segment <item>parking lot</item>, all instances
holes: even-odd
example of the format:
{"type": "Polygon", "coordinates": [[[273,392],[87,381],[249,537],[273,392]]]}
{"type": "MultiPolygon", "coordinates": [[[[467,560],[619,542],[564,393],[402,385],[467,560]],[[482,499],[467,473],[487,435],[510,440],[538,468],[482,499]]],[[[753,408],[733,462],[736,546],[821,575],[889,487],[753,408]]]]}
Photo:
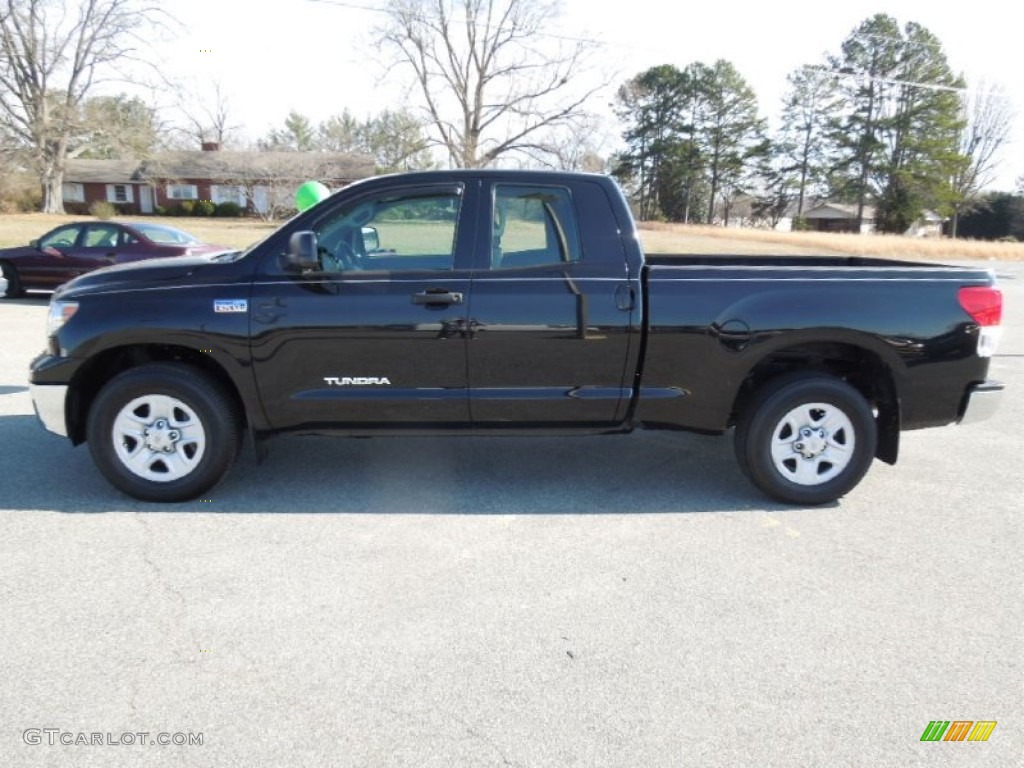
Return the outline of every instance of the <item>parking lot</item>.
{"type": "Polygon", "coordinates": [[[996,418],[980,424],[904,433],[898,466],[875,463],[864,483],[839,505],[792,509],[765,500],[734,466],[731,439],[656,432],[604,438],[291,438],[274,441],[262,465],[249,449],[210,500],[169,506],[140,503],[114,492],[94,469],[88,451],[42,430],[26,390],[28,361],[43,347],[46,296],[0,303],[0,766],[935,766],[1020,766],[1024,761],[1024,570],[1021,565],[1024,459],[1024,264],[999,264],[1006,303],[1003,340],[990,374],[1010,387],[996,418]],[[988,741],[923,743],[920,735],[932,720],[998,721],[988,741]],[[153,744],[158,735],[200,736],[202,744],[153,744]]]}

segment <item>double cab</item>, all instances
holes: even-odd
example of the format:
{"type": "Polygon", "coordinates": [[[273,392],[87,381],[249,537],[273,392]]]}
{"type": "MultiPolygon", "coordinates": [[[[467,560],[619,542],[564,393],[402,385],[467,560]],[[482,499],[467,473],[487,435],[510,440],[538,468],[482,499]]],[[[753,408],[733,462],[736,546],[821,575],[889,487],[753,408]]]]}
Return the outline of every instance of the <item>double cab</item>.
{"type": "Polygon", "coordinates": [[[456,170],[376,177],[339,190],[246,251],[112,266],[78,278],[54,292],[50,306],[48,349],[31,364],[31,390],[37,411],[47,429],[87,445],[100,471],[117,489],[140,499],[171,502],[197,497],[222,479],[249,435],[259,450],[267,437],[283,433],[329,433],[342,435],[619,433],[639,427],[719,434],[733,430],[737,462],[751,482],[776,500],[816,505],[838,499],[858,484],[874,459],[895,463],[901,431],[979,419],[991,412],[1003,388],[986,375],[998,339],[1002,298],[988,269],[849,257],[644,256],[624,195],[611,177],[590,174],[493,170],[456,170]]]}

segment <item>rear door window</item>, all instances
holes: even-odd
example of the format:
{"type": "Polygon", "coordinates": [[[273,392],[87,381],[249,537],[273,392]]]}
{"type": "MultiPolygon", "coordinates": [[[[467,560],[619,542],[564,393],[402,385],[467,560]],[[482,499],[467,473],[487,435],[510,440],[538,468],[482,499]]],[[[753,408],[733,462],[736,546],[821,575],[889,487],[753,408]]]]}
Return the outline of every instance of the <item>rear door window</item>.
{"type": "Polygon", "coordinates": [[[493,222],[490,266],[492,270],[563,264],[580,261],[582,257],[578,223],[570,190],[562,187],[507,185],[498,184],[495,188],[493,208],[493,222]]]}

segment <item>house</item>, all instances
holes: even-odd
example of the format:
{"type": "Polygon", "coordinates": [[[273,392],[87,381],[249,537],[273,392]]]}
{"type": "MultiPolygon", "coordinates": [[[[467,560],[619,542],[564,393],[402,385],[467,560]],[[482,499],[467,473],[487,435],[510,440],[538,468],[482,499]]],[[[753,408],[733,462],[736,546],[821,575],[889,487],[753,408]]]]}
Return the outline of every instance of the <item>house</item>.
{"type": "Polygon", "coordinates": [[[69,160],[65,171],[64,194],[65,209],[85,213],[93,202],[107,201],[125,213],[152,214],[159,206],[170,211],[187,201],[231,202],[253,213],[266,214],[275,208],[292,208],[295,189],[305,181],[318,180],[330,187],[340,187],[375,174],[374,158],[367,155],[309,152],[220,151],[215,144],[204,144],[203,151],[173,151],[159,153],[144,161],[103,160],[69,160]]]}
{"type": "MultiPolygon", "coordinates": [[[[803,217],[809,225],[811,230],[834,232],[857,232],[857,205],[826,202],[804,211],[803,217]]],[[[943,217],[931,210],[924,210],[918,220],[903,234],[910,236],[923,236],[936,237],[942,234],[943,217]]],[[[859,232],[863,234],[875,232],[875,207],[865,204],[859,232]]]]}
{"type": "Polygon", "coordinates": [[[146,192],[151,192],[149,183],[142,178],[139,163],[135,161],[113,160],[69,160],[65,171],[63,189],[63,199],[66,211],[74,213],[85,213],[93,203],[104,201],[112,203],[127,213],[144,212],[153,213],[152,195],[146,196],[146,192]]]}
{"type": "Polygon", "coordinates": [[[805,211],[802,218],[806,220],[811,230],[829,232],[859,232],[864,234],[873,232],[875,211],[873,206],[865,205],[863,211],[863,218],[858,228],[857,214],[858,206],[850,204],[824,202],[805,211]]]}

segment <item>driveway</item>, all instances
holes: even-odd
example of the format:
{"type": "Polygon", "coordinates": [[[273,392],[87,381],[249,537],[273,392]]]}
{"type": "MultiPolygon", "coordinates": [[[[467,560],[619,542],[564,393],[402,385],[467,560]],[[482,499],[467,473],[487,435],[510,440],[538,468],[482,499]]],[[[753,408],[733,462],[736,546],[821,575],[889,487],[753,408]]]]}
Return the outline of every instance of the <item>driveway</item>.
{"type": "Polygon", "coordinates": [[[43,343],[45,300],[0,301],[0,733],[0,765],[5,766],[658,766],[1013,766],[1024,756],[1024,580],[1021,566],[1024,427],[1024,264],[1005,264],[1006,330],[992,373],[1011,387],[997,418],[980,424],[906,433],[897,467],[876,463],[862,485],[838,505],[796,509],[772,504],[749,486],[733,463],[731,439],[663,433],[597,438],[281,439],[262,465],[247,450],[228,479],[205,501],[166,506],[139,503],[114,492],[94,470],[87,450],[44,432],[32,414],[25,369],[43,343]],[[987,742],[920,742],[922,732],[934,720],[998,721],[987,742]]]}

